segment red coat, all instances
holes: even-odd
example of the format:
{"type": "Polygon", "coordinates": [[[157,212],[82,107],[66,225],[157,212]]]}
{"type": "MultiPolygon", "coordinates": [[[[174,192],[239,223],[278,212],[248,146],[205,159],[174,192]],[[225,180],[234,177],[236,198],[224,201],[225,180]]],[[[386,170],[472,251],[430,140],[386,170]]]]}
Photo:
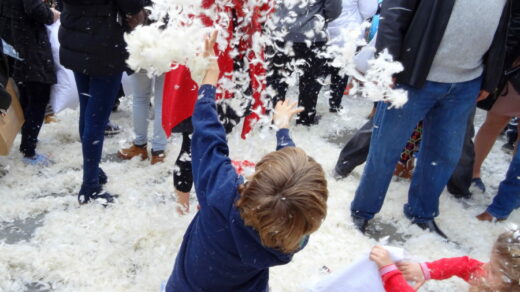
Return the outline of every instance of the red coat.
{"type": "MultiPolygon", "coordinates": [[[[483,277],[487,274],[483,268],[484,263],[467,257],[458,257],[452,258],[441,259],[437,261],[426,263],[427,270],[425,271],[426,277],[431,279],[440,280],[451,278],[452,276],[456,276],[468,282],[473,279],[483,277]]],[[[414,292],[415,290],[407,283],[402,274],[395,266],[382,267],[381,271],[385,270],[382,275],[384,286],[386,292],[414,292]]]]}
{"type": "MultiPolygon", "coordinates": [[[[253,36],[262,31],[262,24],[270,10],[269,5],[254,5],[253,17],[248,16],[243,6],[243,1],[235,0],[229,0],[229,4],[224,7],[213,7],[215,0],[204,0],[202,6],[207,9],[216,9],[218,13],[225,12],[229,17],[221,19],[211,19],[205,15],[201,15],[203,23],[207,26],[217,25],[227,27],[228,34],[226,40],[228,45],[224,51],[220,51],[217,44],[215,49],[220,69],[220,78],[232,79],[232,75],[235,70],[234,61],[230,53],[234,50],[230,44],[233,39],[238,36],[237,59],[245,59],[245,64],[247,64],[254,98],[253,109],[262,113],[266,112],[261,100],[261,94],[265,87],[265,70],[263,62],[252,62],[258,59],[263,60],[263,51],[255,52],[253,46],[253,36]],[[233,12],[235,13],[237,22],[240,30],[239,35],[234,37],[235,30],[233,19],[233,12]]],[[[168,135],[175,126],[192,115],[195,103],[197,99],[198,85],[191,79],[189,71],[185,66],[180,67],[166,74],[163,101],[163,108],[162,117],[164,129],[168,135]]],[[[246,118],[241,138],[245,138],[252,125],[259,117],[254,113],[246,118]]],[[[217,98],[233,98],[233,93],[225,91],[218,94],[217,98]]]]}

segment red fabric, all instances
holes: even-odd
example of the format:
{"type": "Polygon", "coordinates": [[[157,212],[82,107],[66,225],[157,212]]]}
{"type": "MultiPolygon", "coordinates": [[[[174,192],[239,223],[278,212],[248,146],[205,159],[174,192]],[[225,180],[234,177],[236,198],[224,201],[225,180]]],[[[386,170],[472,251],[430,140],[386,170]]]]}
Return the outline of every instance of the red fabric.
{"type": "Polygon", "coordinates": [[[442,259],[432,262],[426,264],[430,270],[431,278],[437,280],[441,280],[456,276],[463,279],[467,282],[473,278],[477,278],[485,276],[485,271],[483,268],[484,263],[467,257],[458,257],[454,258],[450,258],[442,259]]]}
{"type": "Polygon", "coordinates": [[[171,134],[172,129],[184,120],[188,118],[192,115],[197,98],[198,90],[198,84],[192,80],[190,72],[188,68],[184,66],[179,66],[176,68],[169,72],[165,76],[162,110],[162,125],[168,138],[171,134]]]}
{"type": "Polygon", "coordinates": [[[256,165],[255,163],[247,160],[240,161],[232,160],[232,164],[235,168],[237,174],[242,175],[246,175],[248,171],[252,170],[254,173],[254,169],[256,165]]]}
{"type": "MultiPolygon", "coordinates": [[[[483,277],[487,274],[483,268],[484,263],[467,257],[458,257],[454,258],[447,258],[428,263],[426,263],[430,271],[431,279],[440,280],[447,279],[456,276],[463,279],[467,282],[475,278],[479,278],[483,277]]],[[[416,291],[411,287],[409,286],[399,270],[394,270],[382,276],[383,281],[386,292],[396,292],[403,291],[403,292],[416,291]]]]}
{"type": "Polygon", "coordinates": [[[385,291],[388,292],[415,292],[415,290],[407,283],[402,274],[400,270],[394,270],[390,272],[383,275],[382,278],[384,285],[385,291]]]}
{"type": "MultiPolygon", "coordinates": [[[[163,101],[163,127],[169,137],[171,129],[184,120],[192,115],[193,110],[197,97],[197,91],[192,91],[192,86],[195,82],[190,78],[189,71],[184,67],[180,67],[183,69],[177,69],[172,72],[167,73],[165,83],[163,101]],[[187,86],[181,83],[187,82],[187,86]]],[[[273,6],[272,3],[254,7],[253,17],[248,25],[241,26],[240,33],[241,37],[238,44],[239,58],[243,57],[246,61],[243,63],[248,64],[254,101],[253,106],[253,110],[258,111],[262,114],[266,112],[261,100],[261,93],[265,88],[265,70],[263,62],[252,62],[259,57],[263,61],[263,51],[258,52],[254,52],[253,47],[253,34],[262,32],[262,22],[273,6]]],[[[239,21],[248,21],[243,8],[243,1],[237,0],[230,0],[230,5],[223,7],[215,7],[217,13],[226,12],[230,18],[213,20],[206,15],[200,15],[205,26],[214,26],[215,22],[222,26],[227,25],[228,34],[226,40],[228,44],[233,40],[234,27],[232,19],[232,12],[234,8],[239,21]]],[[[234,69],[234,61],[230,54],[233,49],[231,45],[228,45],[224,51],[220,51],[217,44],[214,51],[218,57],[218,61],[220,69],[220,78],[226,78],[231,80],[234,69]]],[[[258,114],[254,113],[245,118],[242,134],[244,140],[251,129],[253,123],[259,119],[258,114]]],[[[203,0],[202,7],[210,10],[216,0],[203,0]]],[[[219,91],[217,95],[217,99],[224,98],[233,98],[232,93],[219,91]]]]}

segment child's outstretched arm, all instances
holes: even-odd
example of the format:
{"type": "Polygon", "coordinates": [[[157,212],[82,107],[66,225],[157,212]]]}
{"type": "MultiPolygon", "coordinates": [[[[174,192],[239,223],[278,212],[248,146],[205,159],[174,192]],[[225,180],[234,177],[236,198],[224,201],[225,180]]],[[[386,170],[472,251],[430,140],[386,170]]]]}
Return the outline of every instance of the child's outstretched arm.
{"type": "Polygon", "coordinates": [[[370,260],[374,261],[377,265],[379,269],[380,274],[382,278],[383,284],[386,292],[413,292],[419,289],[424,283],[424,279],[421,281],[414,281],[418,284],[413,288],[407,283],[401,272],[397,267],[393,261],[388,251],[384,248],[380,246],[375,246],[372,250],[370,254],[370,260]]]}
{"type": "Polygon", "coordinates": [[[214,32],[211,37],[205,40],[205,50],[204,57],[208,58],[210,63],[208,64],[202,84],[199,90],[199,98],[196,104],[192,118],[192,122],[194,129],[192,137],[192,169],[197,197],[202,208],[207,204],[207,197],[212,195],[212,190],[216,190],[225,180],[236,179],[237,176],[229,158],[229,151],[227,143],[225,130],[219,120],[215,100],[216,90],[219,74],[219,68],[213,50],[218,33],[214,32]]]}
{"type": "Polygon", "coordinates": [[[289,134],[289,126],[291,118],[296,114],[304,110],[301,108],[296,108],[297,102],[290,102],[286,100],[284,101],[280,101],[277,103],[274,111],[273,120],[274,123],[279,129],[276,135],[277,139],[277,146],[276,150],[282,149],[286,147],[294,147],[295,145],[289,134]]]}
{"type": "Polygon", "coordinates": [[[398,263],[397,265],[407,280],[413,280],[421,277],[428,281],[430,279],[439,280],[447,279],[456,276],[468,282],[474,280],[479,277],[483,276],[483,263],[468,257],[456,257],[454,258],[446,258],[431,262],[419,264],[420,263],[398,263]]]}

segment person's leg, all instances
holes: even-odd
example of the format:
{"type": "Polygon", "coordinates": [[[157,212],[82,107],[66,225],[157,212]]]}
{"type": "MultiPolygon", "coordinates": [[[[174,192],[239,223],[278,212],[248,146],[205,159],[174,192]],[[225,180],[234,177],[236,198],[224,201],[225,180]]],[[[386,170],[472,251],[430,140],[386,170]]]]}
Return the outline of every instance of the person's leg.
{"type": "Polygon", "coordinates": [[[383,102],[379,103],[374,120],[374,125],[368,157],[359,187],[356,191],[355,197],[351,205],[351,213],[354,218],[361,218],[368,220],[380,211],[397,162],[401,152],[414,128],[435,103],[437,97],[443,95],[447,91],[445,87],[429,82],[428,81],[422,89],[417,89],[407,86],[401,86],[408,91],[408,102],[400,109],[389,109],[389,104],[383,102]]]}
{"type": "Polygon", "coordinates": [[[360,130],[357,131],[347,143],[340,153],[338,160],[335,167],[335,171],[336,175],[341,177],[345,177],[351,173],[354,168],[362,164],[366,161],[368,155],[372,132],[373,126],[373,120],[371,119],[366,123],[364,124],[360,130]]]}
{"type": "Polygon", "coordinates": [[[436,104],[428,113],[423,122],[423,135],[416,169],[413,175],[408,198],[408,202],[404,207],[405,215],[415,223],[422,223],[431,222],[434,217],[438,216],[439,198],[455,168],[460,158],[469,116],[475,105],[475,101],[478,95],[481,83],[481,77],[471,81],[453,84],[447,84],[450,88],[445,95],[439,96],[436,104]]]}
{"type": "Polygon", "coordinates": [[[294,68],[291,68],[291,60],[295,59],[291,56],[289,56],[285,49],[285,43],[276,42],[270,49],[272,56],[269,61],[269,66],[266,79],[267,88],[268,96],[269,94],[273,104],[272,103],[273,110],[278,101],[284,101],[288,87],[287,79],[290,77],[294,70],[294,68]]]}
{"type": "Polygon", "coordinates": [[[183,133],[182,135],[183,139],[180,153],[176,161],[175,166],[173,177],[177,201],[181,208],[178,209],[179,214],[183,214],[189,210],[189,193],[191,190],[193,183],[193,179],[191,157],[191,138],[189,133],[183,133]]]}
{"type": "Polygon", "coordinates": [[[348,83],[349,77],[348,75],[342,76],[340,74],[340,68],[334,67],[329,65],[330,69],[331,80],[330,89],[329,110],[332,112],[336,112],[342,108],[341,105],[342,100],[345,89],[348,83]]]}
{"type": "Polygon", "coordinates": [[[479,130],[476,136],[475,141],[475,162],[473,168],[473,178],[481,178],[481,168],[484,161],[491,150],[497,138],[500,134],[502,130],[506,127],[511,118],[512,117],[497,114],[490,111],[487,115],[485,121],[479,130]]]}
{"type": "Polygon", "coordinates": [[[24,82],[21,92],[25,117],[25,122],[22,128],[22,137],[20,146],[20,150],[24,155],[26,157],[34,157],[36,154],[37,139],[44,120],[46,107],[50,98],[50,85],[36,82],[24,82]]]}
{"type": "Polygon", "coordinates": [[[501,220],[506,219],[510,215],[512,211],[520,207],[520,151],[517,151],[509,167],[505,180],[500,183],[499,189],[497,194],[493,200],[492,204],[487,208],[487,212],[497,219],[501,220]]]}
{"type": "Polygon", "coordinates": [[[143,146],[147,144],[148,140],[147,136],[148,124],[148,117],[150,105],[150,100],[152,93],[152,85],[153,79],[148,78],[147,73],[137,72],[130,76],[134,96],[133,97],[133,120],[134,132],[136,136],[134,144],[138,146],[143,146]]]}
{"type": "Polygon", "coordinates": [[[300,78],[299,87],[299,106],[303,106],[304,110],[298,114],[298,118],[297,123],[308,126],[313,123],[316,115],[316,109],[317,99],[322,86],[319,79],[323,77],[324,74],[323,69],[326,63],[326,59],[319,55],[325,48],[325,43],[315,43],[309,49],[305,43],[294,43],[296,58],[305,60],[305,64],[301,68],[303,72],[300,78]]]}
{"type": "Polygon", "coordinates": [[[79,114],[79,130],[80,140],[82,139],[85,125],[85,113],[88,103],[90,96],[89,91],[90,93],[90,77],[84,74],[80,73],[74,72],[74,75],[78,92],[80,109],[79,114]]]}
{"type": "Polygon", "coordinates": [[[163,95],[164,79],[164,75],[155,77],[154,85],[154,115],[153,130],[152,147],[152,151],[156,152],[165,150],[167,143],[167,137],[162,125],[162,107],[163,95]]]}
{"type": "Polygon", "coordinates": [[[89,188],[99,188],[99,165],[101,158],[104,139],[104,130],[109,118],[111,111],[121,80],[122,74],[121,73],[109,76],[95,77],[90,77],[89,98],[84,114],[84,129],[82,137],[82,144],[84,165],[83,184],[89,188]]]}
{"type": "Polygon", "coordinates": [[[457,198],[470,198],[472,195],[469,189],[473,178],[472,173],[475,156],[473,137],[475,135],[474,120],[476,110],[476,106],[470,114],[468,119],[466,132],[463,145],[461,156],[457,165],[447,185],[447,190],[457,198]]]}

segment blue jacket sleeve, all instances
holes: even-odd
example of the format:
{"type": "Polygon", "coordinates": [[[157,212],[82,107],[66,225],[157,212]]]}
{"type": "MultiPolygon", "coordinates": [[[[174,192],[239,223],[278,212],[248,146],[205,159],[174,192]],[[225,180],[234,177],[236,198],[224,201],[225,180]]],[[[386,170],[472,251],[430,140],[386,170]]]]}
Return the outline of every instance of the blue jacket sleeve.
{"type": "Polygon", "coordinates": [[[209,85],[202,85],[199,90],[199,99],[196,104],[192,118],[194,130],[192,137],[192,168],[195,187],[198,200],[202,208],[207,204],[210,196],[221,196],[223,191],[230,191],[227,189],[220,189],[234,184],[238,177],[229,157],[229,150],[226,139],[226,133],[224,128],[218,118],[215,101],[216,87],[209,85]]]}
{"type": "Polygon", "coordinates": [[[289,134],[289,130],[287,129],[281,129],[276,133],[277,141],[277,147],[276,149],[277,151],[282,149],[286,147],[294,147],[296,146],[289,134]]]}

